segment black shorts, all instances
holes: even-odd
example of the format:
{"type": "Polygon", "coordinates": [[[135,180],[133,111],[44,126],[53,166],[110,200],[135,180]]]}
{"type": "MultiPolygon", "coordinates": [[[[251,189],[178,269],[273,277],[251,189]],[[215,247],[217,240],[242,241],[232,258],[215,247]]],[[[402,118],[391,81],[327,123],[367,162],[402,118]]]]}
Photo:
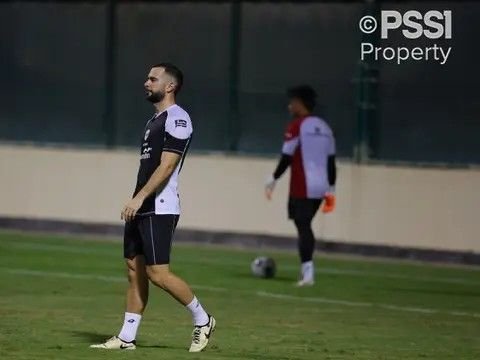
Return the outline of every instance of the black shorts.
{"type": "Polygon", "coordinates": [[[128,259],[132,259],[137,255],[144,255],[146,264],[151,265],[169,264],[170,258],[171,245],[175,229],[179,219],[179,215],[167,214],[163,215],[138,216],[132,221],[126,223],[124,231],[124,257],[128,259]]]}
{"type": "Polygon", "coordinates": [[[319,208],[321,204],[323,199],[294,198],[290,197],[288,203],[288,215],[289,219],[298,220],[312,220],[319,208]]]}

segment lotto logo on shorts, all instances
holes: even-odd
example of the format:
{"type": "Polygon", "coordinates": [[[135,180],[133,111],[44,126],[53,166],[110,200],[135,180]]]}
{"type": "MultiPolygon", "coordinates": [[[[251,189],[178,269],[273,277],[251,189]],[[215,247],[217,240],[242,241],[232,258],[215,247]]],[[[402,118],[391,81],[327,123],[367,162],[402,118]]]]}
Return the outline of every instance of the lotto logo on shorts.
{"type": "MultiPolygon", "coordinates": [[[[416,10],[409,10],[402,13],[394,10],[381,10],[379,22],[374,16],[368,15],[361,18],[359,22],[359,28],[365,34],[372,34],[380,28],[380,42],[391,39],[393,35],[401,34],[400,39],[404,39],[408,41],[418,39],[423,37],[432,40],[441,39],[452,40],[452,10],[430,10],[422,13],[416,10]]],[[[435,61],[443,65],[446,63],[451,53],[452,47],[440,46],[435,43],[420,47],[408,46],[408,42],[403,46],[378,46],[370,42],[361,42],[361,60],[380,60],[393,61],[399,64],[408,60],[421,61],[435,61]]],[[[394,37],[398,41],[398,36],[394,37]]]]}

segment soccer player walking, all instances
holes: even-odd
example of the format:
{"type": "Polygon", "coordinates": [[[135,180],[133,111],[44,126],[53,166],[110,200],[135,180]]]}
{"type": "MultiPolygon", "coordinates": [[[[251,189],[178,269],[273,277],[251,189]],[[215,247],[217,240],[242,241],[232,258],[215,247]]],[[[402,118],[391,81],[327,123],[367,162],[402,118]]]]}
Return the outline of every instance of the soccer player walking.
{"type": "Polygon", "coordinates": [[[288,205],[288,218],[294,221],[298,234],[298,248],[301,261],[301,276],[296,285],[300,286],[314,285],[314,272],[313,255],[315,244],[315,240],[311,225],[312,220],[323,201],[322,212],[327,213],[333,211],[335,204],[334,188],[336,180],[335,147],[335,140],[331,129],[324,120],[312,114],[316,100],[316,92],[309,86],[303,85],[287,89],[289,101],[288,109],[293,118],[285,132],[281,158],[274,172],[269,178],[265,187],[265,195],[270,201],[276,182],[289,166],[291,168],[290,187],[288,205]]]}
{"type": "Polygon", "coordinates": [[[180,207],[177,189],[178,176],[190,143],[193,129],[191,120],[187,112],[175,103],[175,96],[180,91],[183,81],[183,74],[175,65],[167,63],[162,63],[152,67],[145,83],[147,99],[152,102],[156,110],[155,115],[147,122],[141,139],[140,164],[133,198],[126,204],[121,213],[121,218],[126,221],[124,233],[124,255],[127,267],[129,285],[126,296],[126,309],[123,326],[118,335],[101,344],[91,345],[91,348],[132,350],[136,348],[136,334],[148,301],[149,289],[149,281],[169,294],[188,309],[192,313],[194,328],[189,352],[199,352],[206,347],[216,325],[215,319],[206,312],[187,284],[169,270],[170,255],[172,238],[180,215],[180,207]]]}

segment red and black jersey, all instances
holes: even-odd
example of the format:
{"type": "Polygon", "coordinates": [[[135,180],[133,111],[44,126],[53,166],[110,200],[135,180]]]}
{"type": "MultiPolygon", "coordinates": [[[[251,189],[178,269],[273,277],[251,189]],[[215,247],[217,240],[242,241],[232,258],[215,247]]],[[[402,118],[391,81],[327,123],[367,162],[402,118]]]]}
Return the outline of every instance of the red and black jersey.
{"type": "Polygon", "coordinates": [[[335,155],[335,141],[332,130],[324,120],[315,116],[308,116],[293,120],[287,127],[284,138],[282,153],[292,157],[291,162],[290,197],[295,198],[322,198],[330,188],[330,183],[327,169],[329,156],[330,157],[335,155]]]}

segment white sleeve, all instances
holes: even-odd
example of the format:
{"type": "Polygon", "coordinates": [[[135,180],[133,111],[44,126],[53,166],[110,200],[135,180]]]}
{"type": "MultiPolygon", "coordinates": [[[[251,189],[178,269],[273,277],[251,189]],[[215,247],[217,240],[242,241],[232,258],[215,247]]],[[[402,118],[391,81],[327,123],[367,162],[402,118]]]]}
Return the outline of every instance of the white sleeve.
{"type": "Polygon", "coordinates": [[[165,131],[175,138],[180,139],[186,139],[190,137],[192,133],[192,124],[189,118],[184,119],[171,117],[167,119],[165,125],[165,131]]]}
{"type": "Polygon", "coordinates": [[[165,125],[165,140],[164,144],[163,151],[169,152],[173,152],[181,155],[184,153],[188,146],[192,132],[192,125],[190,119],[171,118],[167,118],[165,125]]]}
{"type": "Polygon", "coordinates": [[[288,155],[292,156],[295,152],[295,151],[298,146],[299,142],[299,137],[295,137],[288,140],[285,140],[282,147],[282,153],[288,155]]]}

